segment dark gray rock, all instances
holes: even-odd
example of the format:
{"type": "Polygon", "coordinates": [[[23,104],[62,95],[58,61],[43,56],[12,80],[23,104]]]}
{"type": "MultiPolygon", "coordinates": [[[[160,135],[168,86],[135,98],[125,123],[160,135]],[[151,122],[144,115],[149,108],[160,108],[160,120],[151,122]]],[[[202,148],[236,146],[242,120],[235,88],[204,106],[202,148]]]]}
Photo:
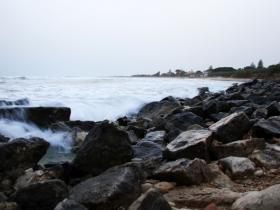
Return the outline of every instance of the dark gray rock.
{"type": "Polygon", "coordinates": [[[266,108],[258,108],[253,112],[252,117],[253,118],[259,119],[263,118],[267,118],[268,114],[268,112],[266,108]]]}
{"type": "Polygon", "coordinates": [[[123,208],[127,208],[141,193],[141,187],[142,175],[139,168],[132,164],[130,165],[120,166],[112,168],[97,176],[86,180],[73,187],[69,198],[76,201],[80,203],[86,207],[90,210],[115,210],[123,208]]]}
{"type": "Polygon", "coordinates": [[[260,138],[254,138],[252,139],[242,140],[231,142],[232,143],[222,144],[223,143],[217,141],[213,141],[211,145],[211,151],[214,157],[218,159],[230,156],[245,157],[246,157],[251,154],[254,150],[258,149],[262,149],[265,147],[265,143],[264,139],[260,138]]]}
{"type": "Polygon", "coordinates": [[[57,204],[57,205],[54,210],[89,210],[83,206],[75,201],[74,200],[64,199],[64,200],[57,204]]]}
{"type": "Polygon", "coordinates": [[[279,102],[275,101],[273,102],[268,106],[266,108],[268,112],[268,117],[275,116],[276,116],[280,115],[280,106],[279,102]]]}
{"type": "Polygon", "coordinates": [[[151,158],[161,159],[162,157],[162,146],[161,146],[156,143],[149,141],[140,141],[140,142],[133,146],[132,145],[134,153],[134,158],[139,158],[144,160],[147,159],[153,159],[151,158]]]}
{"type": "Polygon", "coordinates": [[[35,167],[40,159],[44,156],[49,146],[48,142],[44,140],[39,138],[34,138],[28,139],[18,138],[20,139],[15,139],[7,143],[0,144],[0,173],[11,176],[15,178],[22,173],[26,169],[35,167]]]}
{"type": "Polygon", "coordinates": [[[78,120],[74,121],[67,121],[64,123],[72,129],[77,128],[78,128],[83,131],[90,131],[96,124],[96,122],[92,121],[83,121],[78,120]]]}
{"type": "Polygon", "coordinates": [[[194,160],[190,160],[182,158],[175,161],[168,162],[160,166],[153,174],[153,178],[158,179],[156,180],[175,182],[180,185],[186,185],[201,184],[202,182],[206,182],[210,180],[211,180],[212,176],[211,171],[206,162],[203,160],[195,158],[194,160]]]}
{"type": "Polygon", "coordinates": [[[273,116],[275,117],[270,117],[270,118],[266,120],[264,119],[260,119],[258,122],[253,125],[252,130],[252,136],[256,137],[265,138],[280,137],[280,116],[273,116]]]}
{"type": "Polygon", "coordinates": [[[234,113],[219,121],[209,127],[214,133],[214,136],[220,141],[224,143],[228,143],[234,141],[242,139],[242,138],[250,128],[251,124],[247,116],[242,112],[238,112],[240,113],[234,113]]]}
{"type": "Polygon", "coordinates": [[[119,165],[126,162],[130,161],[133,156],[133,151],[129,139],[128,135],[126,132],[119,129],[114,125],[107,122],[105,122],[95,126],[89,133],[86,138],[73,161],[74,168],[83,174],[88,174],[97,175],[101,173],[112,166],[119,165]]]}
{"type": "Polygon", "coordinates": [[[11,200],[16,202],[20,206],[22,210],[53,210],[56,205],[62,200],[68,196],[68,191],[67,187],[63,181],[59,180],[51,180],[43,182],[40,183],[32,184],[24,188],[22,188],[17,191],[16,191],[14,195],[12,195],[11,200]]]}
{"type": "Polygon", "coordinates": [[[128,209],[129,210],[172,210],[172,209],[169,204],[161,194],[158,190],[151,188],[153,189],[148,190],[146,193],[141,196],[135,201],[133,203],[128,209]]]}
{"type": "Polygon", "coordinates": [[[147,133],[145,137],[141,140],[144,141],[151,141],[157,144],[162,145],[164,144],[164,140],[166,133],[165,131],[155,131],[147,133]]]}
{"type": "Polygon", "coordinates": [[[208,149],[212,139],[212,132],[208,130],[204,129],[202,130],[191,130],[181,133],[177,138],[167,145],[166,149],[164,152],[164,157],[170,160],[175,160],[181,158],[186,158],[190,159],[199,158],[207,160],[209,160],[209,156],[208,149]]]}
{"type": "Polygon", "coordinates": [[[0,133],[0,143],[7,143],[8,142],[10,138],[9,138],[5,136],[0,133]]]}
{"type": "Polygon", "coordinates": [[[26,98],[22,98],[24,99],[19,99],[15,101],[0,100],[0,106],[18,106],[29,105],[29,100],[26,98]]]}

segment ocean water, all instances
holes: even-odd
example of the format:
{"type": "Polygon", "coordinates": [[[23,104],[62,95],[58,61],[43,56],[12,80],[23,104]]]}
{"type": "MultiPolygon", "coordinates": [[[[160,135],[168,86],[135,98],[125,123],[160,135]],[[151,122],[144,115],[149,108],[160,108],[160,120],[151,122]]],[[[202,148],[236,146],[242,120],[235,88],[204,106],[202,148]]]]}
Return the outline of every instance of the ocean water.
{"type": "MultiPolygon", "coordinates": [[[[146,103],[162,99],[167,96],[183,97],[194,97],[198,93],[197,88],[207,86],[212,91],[219,91],[224,90],[237,81],[224,81],[204,79],[156,78],[141,78],[119,77],[95,78],[74,78],[70,77],[60,78],[10,77],[0,77],[0,99],[11,100],[11,101],[23,98],[28,98],[30,102],[30,106],[66,106],[71,108],[71,120],[90,120],[97,121],[106,119],[113,120],[121,116],[128,115],[136,112],[146,103]]],[[[40,129],[34,125],[8,120],[0,119],[0,133],[11,138],[38,136],[45,139],[61,151],[66,151],[70,149],[72,142],[71,135],[61,132],[53,132],[48,129],[44,130],[40,129]]]]}

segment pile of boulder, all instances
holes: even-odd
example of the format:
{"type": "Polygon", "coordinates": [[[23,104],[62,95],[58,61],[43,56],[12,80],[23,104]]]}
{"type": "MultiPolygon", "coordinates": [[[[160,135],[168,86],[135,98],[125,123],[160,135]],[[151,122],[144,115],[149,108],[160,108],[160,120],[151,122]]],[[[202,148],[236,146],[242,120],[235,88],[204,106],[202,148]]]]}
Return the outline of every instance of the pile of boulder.
{"type": "MultiPolygon", "coordinates": [[[[75,156],[73,161],[40,165],[39,161],[45,154],[49,146],[48,142],[41,138],[21,139],[8,139],[0,134],[0,210],[105,210],[184,210],[188,209],[223,210],[275,210],[280,208],[280,81],[253,80],[249,82],[234,85],[222,92],[213,93],[207,88],[201,88],[195,98],[178,98],[170,97],[144,105],[136,115],[120,118],[114,122],[105,121],[95,122],[69,121],[70,109],[66,108],[30,109],[25,107],[25,119],[44,127],[76,133],[75,156]],[[36,113],[33,118],[31,113],[36,113]]],[[[14,110],[0,109],[0,117],[14,116],[14,110]]]]}

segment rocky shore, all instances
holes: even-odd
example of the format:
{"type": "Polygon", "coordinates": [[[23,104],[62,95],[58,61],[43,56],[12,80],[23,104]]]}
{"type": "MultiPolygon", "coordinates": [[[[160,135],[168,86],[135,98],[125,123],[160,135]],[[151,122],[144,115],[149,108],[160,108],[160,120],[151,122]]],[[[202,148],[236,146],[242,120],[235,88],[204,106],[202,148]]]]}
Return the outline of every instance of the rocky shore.
{"type": "Polygon", "coordinates": [[[71,110],[66,107],[28,107],[28,100],[12,102],[0,101],[0,118],[29,122],[43,128],[72,133],[74,141],[73,150],[75,157],[71,162],[38,164],[50,146],[47,140],[35,137],[11,139],[0,133],[0,210],[163,210],[280,210],[280,81],[253,80],[239,85],[235,84],[223,92],[211,93],[207,87],[200,88],[197,96],[193,98],[179,98],[169,97],[145,105],[133,116],[120,118],[114,122],[70,121],[71,110]],[[24,107],[13,107],[17,103],[23,103],[24,107]]]}

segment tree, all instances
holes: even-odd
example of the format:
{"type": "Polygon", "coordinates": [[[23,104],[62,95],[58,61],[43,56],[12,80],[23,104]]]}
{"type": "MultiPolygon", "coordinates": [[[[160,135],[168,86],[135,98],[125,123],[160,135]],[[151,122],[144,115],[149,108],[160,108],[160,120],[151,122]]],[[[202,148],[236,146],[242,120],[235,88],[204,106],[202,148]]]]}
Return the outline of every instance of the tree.
{"type": "Polygon", "coordinates": [[[260,69],[263,69],[264,67],[262,59],[258,62],[258,67],[256,68],[260,69]]]}
{"type": "Polygon", "coordinates": [[[254,68],[255,70],[256,66],[253,61],[250,66],[253,70],[254,68]]]}

